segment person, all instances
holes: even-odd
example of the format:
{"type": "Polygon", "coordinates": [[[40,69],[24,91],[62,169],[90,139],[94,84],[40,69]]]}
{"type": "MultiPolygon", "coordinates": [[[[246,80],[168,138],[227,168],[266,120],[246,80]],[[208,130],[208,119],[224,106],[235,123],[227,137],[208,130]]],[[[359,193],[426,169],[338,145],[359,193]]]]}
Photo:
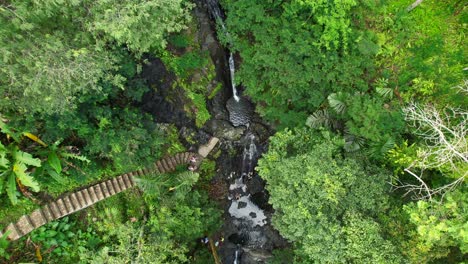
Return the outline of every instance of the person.
{"type": "Polygon", "coordinates": [[[190,158],[190,162],[193,163],[197,162],[197,158],[195,156],[191,156],[190,158]]]}
{"type": "Polygon", "coordinates": [[[206,235],[201,241],[202,243],[207,244],[208,244],[209,240],[209,239],[206,235]]]}
{"type": "Polygon", "coordinates": [[[188,170],[193,172],[194,171],[196,170],[196,166],[190,165],[188,168],[188,170]]]}

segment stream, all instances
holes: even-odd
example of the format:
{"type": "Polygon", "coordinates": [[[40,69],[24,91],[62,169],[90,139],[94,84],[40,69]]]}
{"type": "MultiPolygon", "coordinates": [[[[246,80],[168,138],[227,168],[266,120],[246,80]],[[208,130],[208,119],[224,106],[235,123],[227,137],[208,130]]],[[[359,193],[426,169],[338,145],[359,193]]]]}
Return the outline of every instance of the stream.
{"type": "Polygon", "coordinates": [[[210,197],[218,201],[224,210],[222,227],[216,236],[225,238],[223,243],[218,247],[218,252],[223,264],[242,264],[265,263],[272,255],[273,249],[286,247],[287,243],[271,225],[273,209],[268,203],[268,194],[265,188],[265,183],[254,170],[258,160],[268,147],[268,139],[275,131],[254,112],[255,106],[243,92],[246,88],[236,83],[235,74],[237,63],[235,54],[229,50],[230,42],[224,48],[217,40],[216,27],[221,28],[219,34],[226,34],[229,40],[229,33],[224,23],[224,14],[217,0],[195,0],[197,5],[193,11],[198,23],[196,38],[202,50],[208,52],[215,66],[216,82],[222,84],[223,89],[207,102],[207,107],[212,117],[201,129],[197,129],[194,123],[185,113],[182,107],[184,102],[171,88],[175,78],[174,74],[168,71],[160,59],[150,58],[150,63],[142,69],[142,77],[149,83],[157,87],[144,95],[141,109],[153,115],[158,123],[174,124],[179,130],[181,140],[195,134],[194,140],[204,145],[211,135],[219,138],[220,155],[216,159],[217,169],[211,185],[210,197]],[[171,101],[166,100],[170,97],[171,101]]]}
{"type": "MultiPolygon", "coordinates": [[[[268,203],[268,195],[265,189],[265,183],[254,170],[262,153],[267,150],[268,138],[274,132],[259,116],[254,113],[254,105],[237,88],[244,88],[236,84],[235,75],[236,65],[235,54],[229,50],[232,43],[228,43],[226,48],[221,47],[217,42],[217,52],[211,52],[213,60],[218,62],[216,66],[225,69],[220,71],[224,76],[225,93],[214,98],[212,111],[218,114],[216,120],[212,120],[211,125],[222,121],[227,130],[237,131],[238,137],[229,138],[221,134],[223,154],[217,159],[218,171],[215,177],[215,182],[224,182],[228,187],[223,202],[225,210],[222,234],[225,238],[225,242],[219,249],[223,264],[232,263],[238,264],[245,263],[264,263],[271,255],[272,249],[283,247],[287,244],[275,229],[271,225],[272,208],[268,203]],[[222,111],[215,106],[224,106],[227,111],[222,111]],[[219,54],[223,54],[224,58],[219,59],[219,54]],[[230,124],[225,124],[226,118],[230,124]],[[232,94],[225,92],[231,90],[232,94]],[[235,152],[234,156],[228,154],[235,152]]],[[[225,34],[227,39],[230,40],[229,33],[224,23],[225,16],[217,0],[203,0],[197,13],[198,18],[201,24],[206,23],[210,19],[211,34],[215,34],[216,23],[221,29],[220,34],[225,34]]],[[[214,135],[218,136],[217,126],[208,125],[214,135]]]]}

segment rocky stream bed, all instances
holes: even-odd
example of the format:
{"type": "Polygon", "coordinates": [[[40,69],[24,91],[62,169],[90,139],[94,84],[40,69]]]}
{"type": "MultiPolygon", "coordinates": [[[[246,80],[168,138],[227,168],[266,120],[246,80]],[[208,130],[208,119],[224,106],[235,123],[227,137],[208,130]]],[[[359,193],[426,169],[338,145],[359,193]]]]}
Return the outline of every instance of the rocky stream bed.
{"type": "Polygon", "coordinates": [[[146,79],[147,83],[158,87],[145,94],[141,108],[145,111],[154,115],[158,122],[174,124],[179,129],[181,138],[191,133],[196,135],[196,140],[204,144],[210,135],[220,138],[220,154],[216,161],[216,174],[212,180],[212,198],[217,200],[224,210],[223,219],[223,225],[217,236],[226,238],[218,249],[222,263],[264,263],[271,255],[273,249],[286,247],[287,243],[271,225],[271,217],[274,209],[268,204],[268,192],[264,189],[265,183],[259,176],[254,169],[263,152],[267,150],[269,137],[274,132],[254,111],[254,106],[246,96],[242,96],[242,87],[237,86],[240,100],[234,100],[231,78],[232,74],[229,61],[234,56],[218,42],[215,30],[216,26],[213,16],[212,6],[219,4],[215,1],[208,0],[204,1],[200,0],[194,10],[194,15],[198,24],[196,38],[202,50],[208,52],[215,67],[216,76],[215,81],[222,84],[223,89],[207,102],[208,109],[212,117],[201,129],[197,129],[193,121],[184,112],[182,98],[176,89],[171,89],[175,76],[167,70],[162,61],[156,58],[152,58],[147,66],[143,68],[142,76],[146,79]]]}

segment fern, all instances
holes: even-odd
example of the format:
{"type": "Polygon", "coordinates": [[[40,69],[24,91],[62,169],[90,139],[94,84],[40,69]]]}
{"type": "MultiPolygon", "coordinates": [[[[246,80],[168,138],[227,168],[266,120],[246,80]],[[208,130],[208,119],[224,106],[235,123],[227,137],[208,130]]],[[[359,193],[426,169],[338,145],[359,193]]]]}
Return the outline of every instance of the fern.
{"type": "Polygon", "coordinates": [[[199,174],[188,171],[180,173],[176,176],[177,181],[177,185],[172,187],[172,188],[177,189],[184,192],[185,191],[189,191],[198,180],[199,178],[199,174]]]}
{"type": "Polygon", "coordinates": [[[156,197],[161,197],[168,189],[169,183],[164,174],[157,174],[149,177],[135,177],[134,180],[139,188],[143,191],[148,195],[156,197]]]}
{"type": "Polygon", "coordinates": [[[71,153],[61,152],[60,154],[62,157],[74,159],[88,163],[90,163],[90,160],[85,156],[75,154],[71,153]]]}
{"type": "Polygon", "coordinates": [[[36,192],[40,190],[39,184],[37,182],[30,174],[28,171],[28,166],[41,167],[41,161],[30,154],[22,151],[13,143],[6,147],[0,143],[0,194],[5,189],[10,201],[14,206],[18,201],[16,185],[17,183],[29,187],[36,192]]]}

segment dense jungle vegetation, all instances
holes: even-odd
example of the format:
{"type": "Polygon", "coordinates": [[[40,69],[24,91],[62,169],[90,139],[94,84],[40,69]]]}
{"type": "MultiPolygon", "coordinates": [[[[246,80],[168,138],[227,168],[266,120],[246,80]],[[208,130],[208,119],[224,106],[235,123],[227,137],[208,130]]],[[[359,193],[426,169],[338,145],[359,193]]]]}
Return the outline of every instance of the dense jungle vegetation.
{"type": "MultiPolygon", "coordinates": [[[[424,0],[412,10],[407,9],[414,0],[221,0],[230,39],[221,34],[217,37],[241,59],[235,81],[244,87],[244,95],[255,103],[257,111],[276,131],[256,169],[265,182],[275,212],[271,223],[290,243],[290,247],[276,250],[270,263],[465,263],[468,255],[468,191],[465,179],[468,172],[468,72],[466,34],[468,22],[468,4],[459,0],[424,0]]],[[[141,110],[144,93],[160,88],[145,82],[142,72],[151,58],[160,58],[174,77],[172,90],[181,92],[184,98],[182,107],[198,129],[211,117],[206,104],[222,86],[206,88],[215,76],[214,64],[207,53],[200,50],[196,37],[195,2],[183,0],[0,0],[0,228],[63,194],[123,173],[142,168],[162,157],[187,150],[187,145],[197,143],[189,137],[182,141],[175,125],[155,122],[155,117],[141,110]]],[[[169,175],[152,175],[139,179],[140,188],[124,192],[80,212],[47,224],[17,241],[9,242],[5,234],[0,240],[1,263],[37,262],[50,263],[213,263],[210,251],[199,243],[199,238],[217,231],[221,227],[222,210],[207,194],[217,166],[213,160],[206,160],[198,173],[187,172],[185,167],[169,175]]]]}

